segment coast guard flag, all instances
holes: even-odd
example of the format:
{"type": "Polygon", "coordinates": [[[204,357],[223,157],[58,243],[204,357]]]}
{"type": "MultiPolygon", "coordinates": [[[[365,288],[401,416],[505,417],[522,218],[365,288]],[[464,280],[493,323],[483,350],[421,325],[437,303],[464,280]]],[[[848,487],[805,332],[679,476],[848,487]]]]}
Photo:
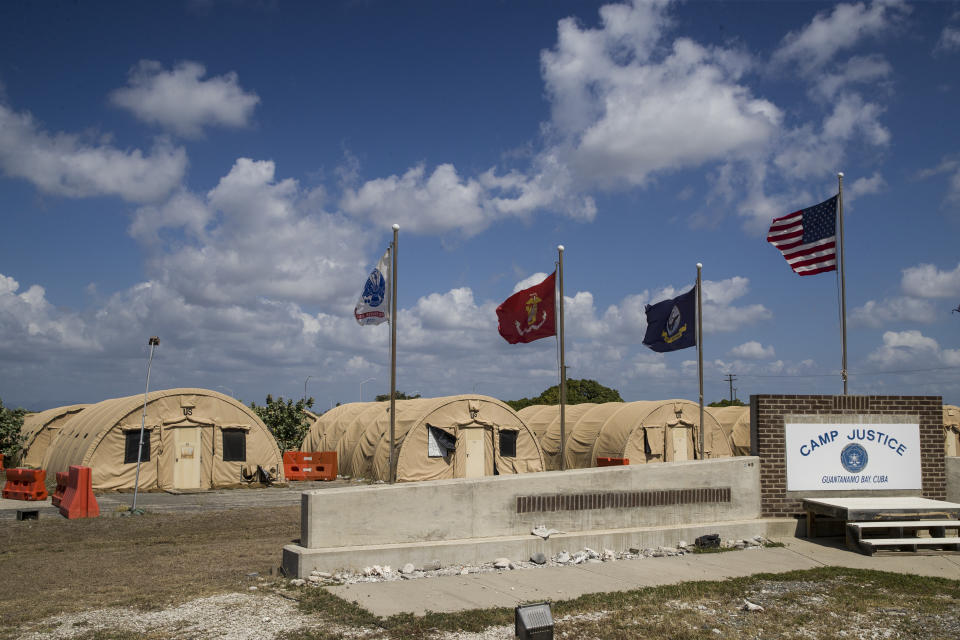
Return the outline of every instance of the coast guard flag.
{"type": "Polygon", "coordinates": [[[542,282],[527,289],[522,290],[512,295],[497,308],[498,328],[500,334],[509,344],[526,343],[542,338],[556,335],[555,308],[555,271],[542,282]]]}
{"type": "Polygon", "coordinates": [[[646,306],[647,329],[642,343],[657,352],[665,352],[696,346],[695,320],[696,286],[688,292],[677,297],[646,306]]]}
{"type": "Polygon", "coordinates": [[[354,311],[355,318],[360,325],[377,325],[389,320],[390,284],[390,250],[388,249],[368,277],[365,283],[354,311]]]}
{"type": "Polygon", "coordinates": [[[774,219],[768,233],[767,240],[779,250],[795,273],[802,276],[812,275],[823,272],[836,271],[836,220],[838,196],[834,196],[820,204],[774,219]]]}

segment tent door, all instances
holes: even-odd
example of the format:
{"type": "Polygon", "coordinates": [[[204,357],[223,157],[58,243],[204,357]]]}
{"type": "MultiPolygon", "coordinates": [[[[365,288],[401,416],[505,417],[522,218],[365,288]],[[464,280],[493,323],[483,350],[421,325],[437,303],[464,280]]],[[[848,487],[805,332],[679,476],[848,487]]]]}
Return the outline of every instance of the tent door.
{"type": "Polygon", "coordinates": [[[201,487],[201,427],[179,427],[173,429],[175,458],[173,484],[175,489],[192,489],[201,487]]]}
{"type": "Polygon", "coordinates": [[[673,450],[672,453],[672,457],[673,461],[686,461],[688,458],[687,453],[687,445],[688,433],[686,429],[676,428],[671,430],[672,435],[671,442],[673,450]]]}
{"type": "Polygon", "coordinates": [[[465,465],[465,478],[477,478],[485,476],[486,464],[486,449],[484,436],[486,431],[485,427],[461,427],[460,430],[464,435],[466,464],[465,465]]]}

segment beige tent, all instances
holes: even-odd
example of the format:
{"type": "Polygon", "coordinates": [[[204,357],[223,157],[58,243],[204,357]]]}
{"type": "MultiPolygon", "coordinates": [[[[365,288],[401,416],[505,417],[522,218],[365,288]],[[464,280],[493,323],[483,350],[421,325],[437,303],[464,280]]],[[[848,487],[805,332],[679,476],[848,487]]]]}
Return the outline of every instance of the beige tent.
{"type": "MultiPolygon", "coordinates": [[[[477,395],[457,396],[396,401],[395,438],[397,481],[414,481],[543,471],[543,457],[534,435],[509,406],[493,398],[477,395]]],[[[337,452],[340,474],[385,481],[389,480],[390,428],[389,402],[343,404],[322,416],[304,439],[302,450],[317,450],[318,445],[337,452]]]]}
{"type": "MultiPolygon", "coordinates": [[[[626,458],[633,464],[668,461],[694,460],[699,454],[699,405],[686,400],[666,400],[574,405],[567,407],[565,413],[565,468],[583,468],[596,466],[598,457],[626,458]]],[[[551,405],[546,409],[530,407],[522,410],[521,414],[538,423],[538,431],[546,423],[540,442],[548,470],[559,469],[560,437],[559,406],[551,405]]],[[[707,458],[729,457],[733,455],[732,444],[715,418],[705,411],[704,419],[707,424],[705,444],[707,458]]]]}
{"type": "Polygon", "coordinates": [[[750,454],[750,406],[729,406],[727,407],[705,407],[705,411],[709,411],[719,422],[724,431],[732,442],[734,455],[745,456],[750,454]]]}
{"type": "MultiPolygon", "coordinates": [[[[258,479],[258,466],[274,480],[282,480],[283,468],[281,455],[276,440],[255,413],[236,399],[211,390],[182,388],[152,392],[147,397],[144,443],[139,482],[140,489],[204,489],[236,485],[258,479]]],[[[50,477],[74,464],[93,468],[93,488],[103,490],[134,489],[144,395],[102,401],[89,407],[64,424],[48,449],[43,465],[50,477]]]]}
{"type": "Polygon", "coordinates": [[[19,464],[24,467],[35,468],[42,468],[43,459],[50,444],[59,431],[63,424],[90,405],[86,404],[77,404],[50,409],[37,413],[27,414],[24,418],[21,433],[24,437],[23,453],[19,464]]]}
{"type": "Polygon", "coordinates": [[[943,422],[945,434],[945,456],[960,456],[960,407],[949,405],[943,405],[943,422]]]}

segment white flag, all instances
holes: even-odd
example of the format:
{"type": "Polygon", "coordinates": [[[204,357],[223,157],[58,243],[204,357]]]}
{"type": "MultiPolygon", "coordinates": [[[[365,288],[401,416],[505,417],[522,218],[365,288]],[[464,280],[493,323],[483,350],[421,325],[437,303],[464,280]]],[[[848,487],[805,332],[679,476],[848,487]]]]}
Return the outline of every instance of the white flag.
{"type": "Polygon", "coordinates": [[[390,284],[390,250],[388,249],[367,279],[354,311],[355,318],[360,325],[377,325],[389,320],[390,284]]]}

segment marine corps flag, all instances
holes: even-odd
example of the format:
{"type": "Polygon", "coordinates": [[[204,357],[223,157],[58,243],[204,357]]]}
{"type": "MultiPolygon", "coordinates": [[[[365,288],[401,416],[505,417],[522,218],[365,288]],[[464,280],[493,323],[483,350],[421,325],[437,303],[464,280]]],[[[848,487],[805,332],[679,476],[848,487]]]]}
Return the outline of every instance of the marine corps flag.
{"type": "Polygon", "coordinates": [[[677,297],[646,306],[647,329],[642,343],[657,352],[666,352],[696,346],[695,316],[696,298],[696,286],[688,292],[677,297]]]}
{"type": "Polygon", "coordinates": [[[500,334],[509,344],[526,343],[542,338],[556,335],[555,304],[555,281],[556,271],[542,282],[527,289],[522,290],[512,295],[497,308],[498,328],[500,334]]]}

